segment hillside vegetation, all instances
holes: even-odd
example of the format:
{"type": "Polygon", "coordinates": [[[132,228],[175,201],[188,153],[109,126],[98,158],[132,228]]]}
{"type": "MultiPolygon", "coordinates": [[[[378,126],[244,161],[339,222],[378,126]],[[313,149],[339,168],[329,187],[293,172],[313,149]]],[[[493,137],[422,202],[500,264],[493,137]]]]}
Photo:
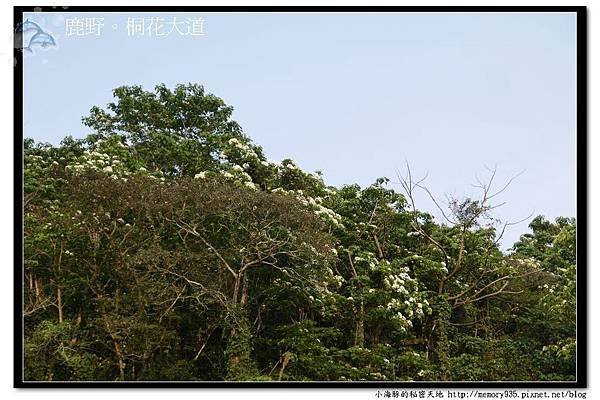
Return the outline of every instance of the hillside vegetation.
{"type": "Polygon", "coordinates": [[[576,219],[536,217],[509,254],[501,252],[498,242],[504,226],[493,219],[494,200],[504,187],[494,191],[493,170],[489,181],[481,184],[481,199],[451,199],[440,221],[415,207],[414,192],[428,189],[408,173],[396,187],[383,177],[369,186],[328,187],[319,173],[304,172],[294,161],[271,162],[231,118],[232,108],[197,84],[186,84],[171,89],[159,84],[152,93],[135,86],[114,89],[115,101],[104,109],[95,107],[83,121],[93,132],[83,139],[65,138],[58,147],[24,140],[24,343],[26,380],[297,380],[575,380],[575,324],[576,219]]]}

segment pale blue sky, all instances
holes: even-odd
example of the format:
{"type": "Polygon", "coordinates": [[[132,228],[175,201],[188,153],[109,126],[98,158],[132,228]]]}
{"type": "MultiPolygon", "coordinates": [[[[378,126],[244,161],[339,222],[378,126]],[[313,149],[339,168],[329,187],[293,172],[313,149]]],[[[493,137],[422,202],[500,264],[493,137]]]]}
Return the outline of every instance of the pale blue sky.
{"type": "MultiPolygon", "coordinates": [[[[24,78],[25,136],[57,144],[67,133],[79,138],[89,132],[80,122],[94,104],[103,106],[111,100],[111,90],[117,86],[139,84],[150,90],[156,84],[199,83],[235,108],[234,117],[255,142],[262,145],[268,157],[277,161],[290,156],[308,171],[322,170],[328,184],[339,185],[356,182],[366,186],[382,175],[395,181],[396,171],[403,171],[407,160],[417,176],[429,172],[428,184],[437,196],[472,194],[476,176],[485,177],[485,166],[498,166],[498,185],[514,174],[526,170],[498,200],[508,203],[494,214],[504,220],[518,220],[533,212],[551,217],[575,215],[576,105],[576,18],[574,13],[336,13],[154,14],[114,13],[65,14],[41,13],[27,15],[55,37],[58,46],[26,56],[24,78]],[[126,27],[128,17],[160,17],[168,20],[175,16],[180,20],[192,17],[204,18],[204,36],[172,34],[161,37],[128,37],[126,27]],[[100,36],[65,36],[65,18],[103,17],[105,25],[100,36]]],[[[526,223],[510,228],[503,242],[506,248],[527,230],[526,223]]],[[[419,206],[436,214],[430,202],[420,195],[419,206]]]]}

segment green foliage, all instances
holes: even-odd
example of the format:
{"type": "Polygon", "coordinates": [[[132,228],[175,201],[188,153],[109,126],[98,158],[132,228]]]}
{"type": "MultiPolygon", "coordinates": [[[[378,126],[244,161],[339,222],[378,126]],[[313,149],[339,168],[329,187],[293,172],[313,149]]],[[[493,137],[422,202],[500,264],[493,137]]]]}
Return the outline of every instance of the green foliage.
{"type": "Polygon", "coordinates": [[[528,257],[535,260],[541,264],[547,272],[544,280],[540,282],[537,288],[542,291],[537,296],[537,310],[546,322],[546,334],[540,339],[536,350],[541,363],[540,372],[542,379],[567,380],[575,380],[576,340],[576,223],[573,218],[557,218],[553,224],[542,217],[536,217],[529,226],[533,232],[522,236],[520,241],[516,243],[514,247],[516,256],[528,257]]]}
{"type": "Polygon", "coordinates": [[[78,327],[69,322],[58,323],[48,320],[39,323],[33,331],[25,339],[24,349],[25,361],[27,365],[25,377],[26,380],[94,380],[102,376],[103,370],[102,360],[94,354],[86,350],[90,343],[82,343],[81,339],[84,334],[78,327]]]}
{"type": "Polygon", "coordinates": [[[270,161],[231,118],[232,108],[197,84],[168,88],[160,84],[151,93],[137,86],[117,88],[106,110],[95,106],[83,122],[94,131],[84,139],[65,138],[58,147],[25,140],[24,288],[25,374],[28,380],[466,380],[571,380],[575,378],[576,220],[561,217],[553,223],[537,217],[509,255],[498,249],[496,227],[487,224],[491,207],[485,199],[451,200],[444,224],[414,207],[410,188],[403,195],[390,188],[389,179],[381,178],[369,186],[326,187],[320,174],[303,171],[293,160],[270,161]]]}

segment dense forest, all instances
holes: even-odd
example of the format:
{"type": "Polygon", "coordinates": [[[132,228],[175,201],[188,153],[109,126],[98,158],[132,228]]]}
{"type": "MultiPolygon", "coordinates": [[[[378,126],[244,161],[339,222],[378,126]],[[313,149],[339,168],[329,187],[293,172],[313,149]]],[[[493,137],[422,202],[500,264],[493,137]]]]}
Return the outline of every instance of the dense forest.
{"type": "Polygon", "coordinates": [[[320,173],[307,173],[290,159],[273,163],[231,117],[233,109],[199,85],[187,84],[170,89],[160,84],[151,92],[134,85],[114,89],[115,100],[105,108],[94,107],[82,121],[92,132],[83,139],[65,138],[59,146],[24,140],[24,249],[23,294],[25,380],[45,381],[102,380],[177,380],[386,381],[575,380],[575,336],[576,221],[567,217],[549,221],[538,215],[508,253],[501,251],[499,241],[506,226],[492,217],[498,196],[508,185],[494,183],[494,170],[485,182],[479,182],[482,196],[439,202],[440,219],[416,208],[415,192],[431,193],[423,181],[412,176],[409,168],[396,185],[382,177],[367,187],[326,185],[320,173]]]}

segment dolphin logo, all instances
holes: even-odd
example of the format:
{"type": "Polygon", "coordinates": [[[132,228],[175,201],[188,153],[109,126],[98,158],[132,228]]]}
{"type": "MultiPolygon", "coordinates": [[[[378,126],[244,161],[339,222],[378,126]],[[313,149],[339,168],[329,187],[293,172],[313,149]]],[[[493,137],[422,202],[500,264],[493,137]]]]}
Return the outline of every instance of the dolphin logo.
{"type": "Polygon", "coordinates": [[[46,32],[36,23],[28,18],[25,21],[17,25],[15,29],[15,47],[33,53],[33,47],[36,45],[45,48],[51,46],[55,46],[56,44],[54,37],[50,34],[46,32]],[[25,34],[27,34],[28,41],[26,46],[24,46],[26,37],[25,34]]]}
{"type": "Polygon", "coordinates": [[[21,33],[31,31],[33,30],[37,32],[43,32],[43,29],[36,23],[32,21],[28,18],[23,22],[19,24],[18,24],[15,30],[16,33],[21,33]]]}
{"type": "Polygon", "coordinates": [[[31,38],[27,47],[23,47],[30,52],[34,52],[31,48],[32,46],[37,44],[43,48],[50,46],[55,46],[56,43],[53,37],[49,34],[45,32],[36,32],[31,38]]]}

